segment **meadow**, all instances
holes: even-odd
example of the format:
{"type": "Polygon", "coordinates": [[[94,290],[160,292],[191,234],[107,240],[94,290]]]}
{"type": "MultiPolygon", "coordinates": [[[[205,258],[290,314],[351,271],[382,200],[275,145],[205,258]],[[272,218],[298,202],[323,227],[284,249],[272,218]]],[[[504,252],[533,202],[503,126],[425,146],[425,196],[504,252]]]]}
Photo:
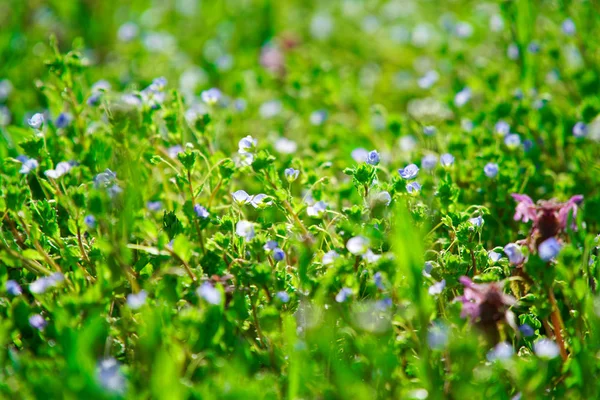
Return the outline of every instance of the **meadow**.
{"type": "Polygon", "coordinates": [[[598,252],[600,227],[600,7],[597,1],[526,0],[477,2],[466,0],[285,0],[122,0],[0,0],[0,399],[600,399],[600,309],[598,252]]]}

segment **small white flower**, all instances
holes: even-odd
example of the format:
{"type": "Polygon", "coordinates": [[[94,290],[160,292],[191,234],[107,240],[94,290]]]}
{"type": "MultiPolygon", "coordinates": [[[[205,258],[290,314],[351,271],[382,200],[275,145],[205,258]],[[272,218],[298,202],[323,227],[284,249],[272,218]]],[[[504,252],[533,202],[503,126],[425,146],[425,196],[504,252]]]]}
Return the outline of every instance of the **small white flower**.
{"type": "Polygon", "coordinates": [[[144,290],[139,291],[141,292],[128,294],[127,299],[127,303],[128,307],[134,310],[136,310],[142,307],[146,302],[147,296],[147,292],[144,290]]]}
{"type": "Polygon", "coordinates": [[[336,251],[332,250],[323,255],[322,260],[322,264],[325,265],[330,265],[334,263],[337,258],[339,258],[339,254],[336,251]]]}
{"type": "Polygon", "coordinates": [[[240,220],[236,225],[236,234],[241,237],[242,237],[247,241],[249,241],[253,239],[255,235],[254,227],[254,223],[244,220],[240,220]]]}
{"type": "Polygon", "coordinates": [[[243,205],[249,203],[251,199],[252,195],[251,197],[246,191],[242,190],[238,190],[232,194],[233,199],[235,203],[239,205],[243,205]]]}
{"type": "Polygon", "coordinates": [[[440,282],[436,282],[428,289],[428,293],[433,296],[433,295],[437,295],[441,294],[446,285],[446,281],[443,278],[440,282]]]}
{"type": "Polygon", "coordinates": [[[257,145],[257,139],[253,138],[252,136],[248,135],[240,140],[238,144],[238,152],[241,153],[246,153],[254,151],[257,145]]]}
{"type": "Polygon", "coordinates": [[[349,252],[355,255],[362,255],[366,253],[368,249],[369,245],[369,240],[362,236],[356,236],[348,240],[346,244],[346,248],[347,248],[349,252]]]}
{"type": "Polygon", "coordinates": [[[289,139],[285,138],[280,138],[275,142],[274,146],[276,151],[282,154],[292,154],[296,152],[297,150],[297,143],[289,139]]]}
{"type": "Polygon", "coordinates": [[[506,342],[501,342],[496,345],[493,349],[488,352],[487,357],[488,361],[492,362],[498,360],[505,360],[509,359],[513,356],[514,352],[513,346],[506,342]]]}
{"type": "Polygon", "coordinates": [[[560,352],[559,347],[555,342],[551,340],[546,338],[542,338],[535,342],[533,346],[536,355],[541,358],[548,359],[552,359],[558,356],[560,352]]]}
{"type": "Polygon", "coordinates": [[[38,130],[42,127],[44,122],[44,118],[43,114],[39,113],[35,113],[28,121],[28,123],[30,127],[36,130],[38,130]]]}
{"type": "Polygon", "coordinates": [[[327,208],[327,204],[322,201],[320,201],[308,207],[307,208],[307,214],[312,217],[318,218],[322,217],[325,212],[327,208]]]}

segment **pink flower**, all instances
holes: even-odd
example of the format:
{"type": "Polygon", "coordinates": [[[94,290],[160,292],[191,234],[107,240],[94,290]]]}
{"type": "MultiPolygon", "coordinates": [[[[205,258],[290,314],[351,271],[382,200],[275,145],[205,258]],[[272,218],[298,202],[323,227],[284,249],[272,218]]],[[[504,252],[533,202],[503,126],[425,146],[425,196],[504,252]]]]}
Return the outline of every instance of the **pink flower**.
{"type": "Polygon", "coordinates": [[[514,220],[516,221],[520,220],[525,223],[531,220],[536,220],[536,207],[533,201],[530,197],[526,195],[513,193],[511,196],[515,199],[518,203],[515,210],[514,220]]]}
{"type": "Polygon", "coordinates": [[[260,64],[265,68],[274,74],[282,74],[285,72],[284,59],[284,55],[276,45],[268,44],[262,48],[260,56],[260,64]]]}
{"type": "Polygon", "coordinates": [[[507,318],[508,309],[516,303],[516,299],[513,297],[504,293],[502,289],[502,284],[497,282],[482,284],[475,284],[469,277],[463,276],[458,281],[465,287],[463,296],[459,296],[454,300],[462,302],[462,311],[461,315],[463,318],[468,317],[475,323],[486,325],[492,325],[507,318]]]}
{"type": "Polygon", "coordinates": [[[583,195],[575,195],[570,198],[568,202],[562,204],[562,207],[558,211],[558,219],[561,226],[563,230],[566,229],[567,224],[568,220],[569,212],[572,211],[572,215],[573,221],[571,227],[572,229],[576,229],[576,225],[575,221],[579,204],[583,201],[583,195]]]}

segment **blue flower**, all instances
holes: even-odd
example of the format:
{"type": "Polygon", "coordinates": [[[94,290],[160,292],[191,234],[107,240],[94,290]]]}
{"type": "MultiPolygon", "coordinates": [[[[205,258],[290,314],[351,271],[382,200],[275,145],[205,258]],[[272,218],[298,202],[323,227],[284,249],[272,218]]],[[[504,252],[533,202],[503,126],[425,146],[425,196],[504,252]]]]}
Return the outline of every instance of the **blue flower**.
{"type": "Polygon", "coordinates": [[[501,254],[494,251],[489,251],[488,253],[488,257],[489,257],[491,261],[495,263],[495,262],[499,261],[502,256],[501,254]]]}
{"type": "Polygon", "coordinates": [[[201,100],[210,105],[213,105],[220,101],[221,97],[222,99],[222,94],[220,90],[216,88],[213,88],[206,90],[201,93],[201,100]]]}
{"type": "Polygon", "coordinates": [[[512,345],[506,342],[499,342],[493,349],[488,352],[487,357],[487,361],[493,362],[497,360],[506,360],[511,358],[514,354],[514,350],[512,345]]]}
{"type": "Polygon", "coordinates": [[[30,326],[37,330],[42,331],[44,330],[48,323],[40,314],[35,314],[31,316],[30,315],[29,322],[30,326]]]}
{"type": "Polygon", "coordinates": [[[540,51],[540,47],[539,43],[533,41],[528,45],[527,49],[530,53],[535,54],[536,54],[540,51]]]}
{"type": "Polygon", "coordinates": [[[27,156],[23,156],[19,158],[21,159],[22,164],[21,168],[19,172],[26,175],[27,174],[32,171],[38,168],[39,164],[37,160],[28,158],[27,156]]]}
{"type": "Polygon", "coordinates": [[[294,181],[298,178],[300,171],[293,168],[286,168],[284,172],[286,179],[290,183],[294,181]]]}
{"type": "Polygon", "coordinates": [[[310,116],[310,123],[315,126],[317,126],[321,125],[326,121],[327,117],[327,111],[325,110],[318,110],[313,112],[312,112],[310,116]]]}
{"type": "Polygon", "coordinates": [[[489,178],[495,178],[499,172],[499,168],[498,164],[494,163],[487,163],[484,167],[484,171],[485,175],[489,178]]]}
{"type": "Polygon", "coordinates": [[[371,150],[373,151],[369,152],[367,158],[366,163],[372,165],[378,165],[380,161],[380,157],[378,152],[375,150],[371,150]]]}
{"type": "Polygon", "coordinates": [[[512,43],[508,46],[507,51],[507,55],[509,59],[514,60],[518,59],[519,55],[519,48],[516,43],[512,43]]]}
{"type": "Polygon", "coordinates": [[[448,327],[444,323],[440,322],[434,322],[428,330],[427,335],[427,340],[430,347],[435,350],[439,350],[443,349],[446,345],[448,341],[448,327]]]}
{"type": "Polygon", "coordinates": [[[18,283],[16,281],[12,280],[8,280],[5,285],[5,288],[8,294],[12,296],[18,296],[22,294],[22,289],[18,283]]]}
{"type": "Polygon", "coordinates": [[[522,324],[524,325],[520,325],[518,329],[525,337],[529,337],[534,335],[535,333],[534,329],[529,325],[527,324],[522,324]]]}
{"type": "Polygon", "coordinates": [[[349,252],[355,255],[362,255],[366,253],[368,249],[369,245],[369,240],[362,236],[356,236],[351,238],[350,238],[346,244],[346,248],[347,248],[349,252]]]}
{"type": "Polygon", "coordinates": [[[285,303],[289,302],[290,298],[289,294],[286,292],[284,291],[280,291],[276,293],[276,297],[283,303],[285,303]]]}
{"type": "Polygon", "coordinates": [[[273,250],[273,259],[276,261],[281,261],[285,259],[285,253],[281,248],[277,248],[273,250]]]}
{"type": "Polygon", "coordinates": [[[538,253],[541,259],[545,261],[549,261],[553,259],[557,256],[560,251],[562,247],[556,238],[552,237],[543,241],[538,247],[538,253]]]}
{"type": "Polygon", "coordinates": [[[323,201],[319,201],[314,204],[310,206],[307,207],[306,211],[309,216],[317,218],[321,218],[327,209],[327,204],[323,201]]]}
{"type": "Polygon", "coordinates": [[[146,205],[149,211],[156,212],[162,209],[162,205],[161,201],[148,201],[146,205]]]}
{"type": "Polygon", "coordinates": [[[455,106],[460,107],[464,106],[470,100],[472,95],[471,90],[467,87],[463,89],[455,95],[454,102],[455,106]]]}
{"type": "Polygon", "coordinates": [[[509,243],[504,247],[504,251],[505,253],[508,257],[511,264],[515,265],[519,265],[523,263],[525,259],[520,247],[514,243],[509,243]]]}
{"type": "Polygon", "coordinates": [[[505,121],[503,120],[499,120],[495,125],[495,133],[501,136],[505,136],[509,134],[510,132],[510,125],[505,121]]]}
{"type": "Polygon", "coordinates": [[[264,250],[269,252],[274,250],[279,247],[278,242],[274,240],[270,240],[263,246],[264,250]]]}
{"type": "Polygon", "coordinates": [[[338,293],[335,298],[336,302],[341,303],[345,302],[352,294],[353,293],[351,289],[346,287],[343,287],[338,293]]]}
{"type": "Polygon", "coordinates": [[[555,358],[559,355],[560,351],[558,345],[553,341],[546,338],[542,338],[537,341],[533,344],[534,351],[537,356],[541,358],[547,359],[551,359],[555,358]]]}
{"type": "Polygon", "coordinates": [[[435,283],[428,289],[428,293],[433,296],[434,295],[436,295],[441,294],[446,285],[446,282],[444,278],[440,281],[435,283]]]}
{"type": "Polygon", "coordinates": [[[44,117],[42,113],[35,113],[29,120],[28,118],[28,123],[30,127],[36,130],[39,130],[43,125],[44,121],[44,117]]]}
{"type": "Polygon", "coordinates": [[[64,276],[61,272],[56,272],[49,276],[40,278],[30,284],[29,289],[31,293],[37,294],[41,294],[45,292],[49,288],[57,286],[64,281],[64,276]]]}
{"type": "Polygon", "coordinates": [[[562,30],[565,35],[569,36],[573,36],[576,32],[576,28],[575,24],[572,19],[568,18],[562,22],[561,27],[562,30]]]}
{"type": "Polygon", "coordinates": [[[398,170],[399,173],[402,178],[407,180],[414,179],[417,175],[419,171],[418,165],[414,164],[410,164],[403,168],[398,170]]]}
{"type": "Polygon", "coordinates": [[[117,196],[124,191],[123,190],[123,189],[116,183],[109,187],[107,191],[110,197],[113,198],[117,196]]]}
{"type": "Polygon", "coordinates": [[[94,177],[94,187],[97,188],[103,187],[107,187],[116,180],[116,175],[114,172],[107,168],[105,171],[98,174],[94,177]]]}
{"type": "Polygon", "coordinates": [[[434,267],[432,262],[428,261],[424,262],[423,275],[429,277],[433,268],[434,267]]]}
{"type": "Polygon", "coordinates": [[[427,72],[423,76],[419,78],[417,82],[419,87],[423,89],[428,89],[432,87],[439,79],[439,74],[436,70],[431,70],[427,72]]]}
{"type": "Polygon", "coordinates": [[[241,153],[248,153],[253,152],[256,148],[258,142],[257,139],[253,138],[253,137],[249,135],[239,140],[238,145],[238,152],[241,153]]]}
{"type": "Polygon", "coordinates": [[[196,291],[197,295],[203,299],[210,304],[215,305],[219,305],[221,302],[221,292],[208,282],[204,282],[196,291]]]}
{"type": "Polygon", "coordinates": [[[440,155],[440,162],[441,166],[447,169],[453,166],[455,159],[451,154],[447,153],[440,155]]]}
{"type": "Polygon", "coordinates": [[[249,203],[251,197],[246,191],[242,190],[235,191],[237,192],[232,193],[232,197],[235,203],[239,205],[243,205],[249,203]]]}
{"type": "Polygon", "coordinates": [[[88,228],[93,229],[96,227],[96,218],[92,215],[88,215],[84,218],[84,222],[88,228]]]}
{"type": "Polygon", "coordinates": [[[339,258],[339,254],[334,250],[331,250],[326,253],[323,256],[321,261],[323,265],[330,265],[334,263],[337,258],[339,258]]]}
{"type": "Polygon", "coordinates": [[[423,129],[423,133],[427,136],[433,136],[436,132],[436,128],[433,126],[424,126],[423,129]]]}
{"type": "Polygon", "coordinates": [[[481,215],[476,217],[472,218],[469,219],[469,222],[473,225],[477,227],[481,227],[482,226],[484,221],[481,215]]]}
{"type": "Polygon", "coordinates": [[[374,282],[378,289],[383,290],[385,289],[385,287],[383,283],[383,277],[382,273],[378,271],[378,272],[375,273],[373,277],[374,282]]]}
{"type": "Polygon", "coordinates": [[[196,204],[194,207],[194,211],[199,218],[205,219],[209,217],[209,213],[206,208],[200,205],[196,204]]]}
{"type": "Polygon", "coordinates": [[[504,142],[507,147],[511,149],[514,149],[519,147],[521,143],[520,135],[516,134],[510,134],[506,136],[505,137],[504,142]]]}
{"type": "Polygon", "coordinates": [[[146,303],[147,297],[147,292],[144,290],[139,291],[141,292],[135,293],[131,293],[127,295],[127,300],[126,300],[128,307],[132,309],[132,310],[136,310],[140,308],[146,303]]]}
{"type": "Polygon", "coordinates": [[[588,132],[588,128],[586,124],[585,123],[580,121],[575,124],[572,129],[572,132],[574,136],[580,138],[580,137],[584,137],[586,136],[588,132]]]}
{"type": "Polygon", "coordinates": [[[266,208],[266,207],[271,205],[273,201],[267,200],[271,198],[265,194],[259,194],[249,197],[249,202],[254,208],[261,209],[266,208]]]}
{"type": "Polygon", "coordinates": [[[426,170],[430,170],[434,169],[437,164],[438,159],[436,155],[432,154],[427,154],[422,158],[421,163],[422,168],[426,170]]]}
{"type": "Polygon", "coordinates": [[[420,192],[422,187],[421,186],[418,182],[414,181],[407,184],[406,187],[407,192],[412,195],[418,195],[420,192]]]}
{"type": "Polygon", "coordinates": [[[55,121],[55,126],[60,129],[65,128],[69,126],[73,118],[71,114],[62,112],[64,113],[59,114],[55,121]]]}
{"type": "Polygon", "coordinates": [[[100,361],[97,366],[96,374],[96,378],[101,387],[109,392],[117,394],[123,394],[126,389],[126,380],[120,369],[120,364],[113,358],[107,358],[100,361]]]}
{"type": "Polygon", "coordinates": [[[386,297],[376,302],[375,307],[376,305],[376,308],[383,311],[389,309],[393,304],[392,299],[388,297],[386,297]]]}
{"type": "Polygon", "coordinates": [[[88,98],[86,102],[89,106],[96,106],[100,104],[101,96],[102,98],[102,94],[101,92],[97,92],[92,94],[88,97],[88,98]]]}

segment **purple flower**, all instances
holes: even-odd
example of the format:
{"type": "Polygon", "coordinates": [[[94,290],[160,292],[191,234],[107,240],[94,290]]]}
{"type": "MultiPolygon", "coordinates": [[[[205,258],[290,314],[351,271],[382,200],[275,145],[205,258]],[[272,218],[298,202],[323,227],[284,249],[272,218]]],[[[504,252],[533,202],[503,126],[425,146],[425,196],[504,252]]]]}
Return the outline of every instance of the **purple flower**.
{"type": "Polygon", "coordinates": [[[417,165],[413,164],[409,164],[404,168],[398,170],[398,172],[403,179],[408,179],[406,180],[414,179],[417,175],[419,171],[419,169],[417,165]]]}
{"type": "Polygon", "coordinates": [[[465,287],[463,296],[457,297],[456,300],[462,302],[462,318],[469,317],[471,321],[483,325],[494,325],[498,322],[506,319],[509,308],[516,303],[516,299],[511,296],[503,293],[501,284],[496,282],[483,284],[475,284],[467,276],[462,276],[459,280],[461,284],[465,287]]]}
{"type": "Polygon", "coordinates": [[[366,163],[372,165],[378,165],[380,161],[380,157],[378,152],[375,150],[371,150],[373,151],[369,152],[367,158],[366,163]]]}
{"type": "Polygon", "coordinates": [[[208,218],[209,217],[209,213],[206,208],[200,205],[196,204],[194,207],[194,212],[195,212],[197,217],[204,219],[208,218]]]}
{"type": "Polygon", "coordinates": [[[524,222],[533,221],[533,228],[530,236],[542,240],[550,238],[567,229],[568,217],[572,213],[573,218],[572,229],[576,229],[575,218],[576,218],[579,204],[584,200],[582,195],[572,196],[567,202],[561,203],[553,199],[548,201],[539,200],[535,205],[528,195],[518,194],[512,194],[512,197],[519,202],[516,207],[515,220],[521,220],[524,222]]]}
{"type": "Polygon", "coordinates": [[[29,322],[30,326],[42,332],[47,325],[49,323],[39,314],[35,314],[31,316],[30,315],[29,322]]]}
{"type": "Polygon", "coordinates": [[[148,201],[146,205],[149,211],[156,212],[161,210],[162,206],[162,205],[161,201],[148,201]]]}
{"type": "Polygon", "coordinates": [[[518,202],[515,211],[514,220],[517,221],[527,222],[530,220],[536,220],[536,208],[534,203],[532,199],[528,196],[523,194],[518,194],[514,193],[510,195],[518,202]]]}
{"type": "Polygon", "coordinates": [[[556,258],[561,249],[561,245],[555,237],[550,237],[542,242],[538,247],[538,254],[542,260],[547,262],[556,258]]]}
{"type": "Polygon", "coordinates": [[[8,294],[12,296],[18,296],[22,294],[22,289],[18,283],[14,280],[8,280],[5,285],[5,288],[8,294]]]}

